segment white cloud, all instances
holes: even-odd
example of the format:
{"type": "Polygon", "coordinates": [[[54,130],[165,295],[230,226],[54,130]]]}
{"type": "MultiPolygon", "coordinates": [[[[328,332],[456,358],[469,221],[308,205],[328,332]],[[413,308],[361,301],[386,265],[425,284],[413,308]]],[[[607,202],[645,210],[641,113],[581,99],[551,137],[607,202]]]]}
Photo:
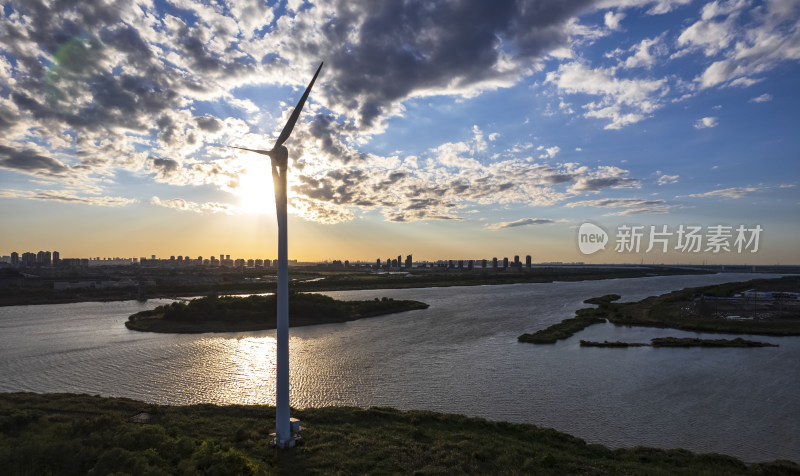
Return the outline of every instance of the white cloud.
{"type": "Polygon", "coordinates": [[[620,23],[625,16],[626,13],[609,11],[605,13],[604,18],[605,25],[612,30],[620,30],[620,23]]]}
{"type": "Polygon", "coordinates": [[[669,204],[663,200],[647,200],[635,198],[610,198],[604,199],[581,201],[569,203],[565,206],[572,208],[577,207],[618,208],[622,211],[610,213],[606,215],[621,215],[642,214],[667,213],[676,208],[678,206],[669,204]]]}
{"type": "Polygon", "coordinates": [[[731,187],[733,188],[720,189],[703,193],[688,195],[691,197],[699,198],[714,197],[720,197],[738,199],[761,190],[755,187],[731,187]]]}
{"type": "Polygon", "coordinates": [[[714,117],[705,117],[698,119],[693,126],[697,129],[710,128],[715,128],[718,124],[718,118],[714,117]]]}
{"type": "Polygon", "coordinates": [[[555,157],[561,149],[557,146],[552,146],[554,147],[549,147],[547,148],[541,147],[542,150],[544,150],[544,153],[539,156],[539,158],[546,159],[551,158],[555,158],[555,157]]]}
{"type": "Polygon", "coordinates": [[[773,99],[772,95],[768,94],[769,93],[765,93],[761,95],[750,99],[750,102],[758,103],[762,103],[771,101],[773,99]]]}
{"type": "Polygon", "coordinates": [[[658,179],[658,185],[663,185],[677,183],[679,178],[679,175],[669,175],[663,174],[665,175],[660,175],[658,179]]]}
{"type": "Polygon", "coordinates": [[[633,54],[625,59],[625,61],[621,64],[624,68],[651,67],[655,64],[658,57],[664,56],[669,52],[663,41],[663,35],[655,38],[644,39],[636,45],[631,48],[633,54]]]}
{"type": "Polygon", "coordinates": [[[507,228],[511,228],[534,225],[544,225],[567,222],[567,220],[562,219],[556,220],[545,218],[527,218],[525,219],[521,219],[509,222],[502,222],[486,225],[486,228],[490,230],[497,230],[507,228]]]}
{"type": "Polygon", "coordinates": [[[687,28],[679,37],[678,44],[692,48],[701,48],[708,57],[722,57],[708,66],[694,81],[702,88],[717,86],[734,86],[747,87],[762,80],[757,76],[773,69],[782,62],[800,60],[800,2],[793,0],[787,2],[779,1],[766,2],[762,7],[747,9],[749,2],[742,0],[732,0],[726,3],[714,2],[705,5],[702,19],[687,28]]]}
{"type": "Polygon", "coordinates": [[[565,93],[574,94],[580,93],[599,96],[599,100],[585,104],[583,108],[587,111],[584,116],[609,120],[606,129],[617,129],[643,120],[652,112],[661,107],[661,97],[669,90],[665,79],[658,80],[638,79],[618,79],[613,68],[591,68],[577,62],[562,64],[557,71],[546,74],[546,82],[554,84],[565,93]]]}
{"type": "Polygon", "coordinates": [[[230,214],[236,211],[236,207],[229,204],[214,202],[199,203],[178,198],[163,200],[159,199],[159,197],[153,196],[150,202],[151,204],[181,211],[186,211],[198,213],[223,213],[230,214]]]}
{"type": "Polygon", "coordinates": [[[63,190],[42,190],[38,191],[5,189],[0,189],[0,197],[5,198],[19,198],[43,201],[53,201],[96,206],[111,207],[127,206],[138,202],[138,200],[124,197],[102,196],[88,196],[79,194],[73,191],[63,190]]]}

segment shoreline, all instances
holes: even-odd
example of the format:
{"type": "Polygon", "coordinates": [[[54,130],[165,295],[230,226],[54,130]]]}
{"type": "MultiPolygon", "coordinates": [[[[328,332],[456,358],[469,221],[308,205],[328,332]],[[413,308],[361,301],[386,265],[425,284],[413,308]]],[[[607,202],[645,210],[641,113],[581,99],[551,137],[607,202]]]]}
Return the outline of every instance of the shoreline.
{"type": "MultiPolygon", "coordinates": [[[[381,275],[357,272],[325,275],[320,273],[314,274],[298,273],[304,280],[290,281],[290,291],[303,292],[322,292],[381,289],[399,289],[462,286],[499,285],[525,283],[543,283],[632,278],[659,276],[717,274],[713,271],[663,267],[636,267],[624,268],[614,267],[582,268],[578,269],[554,267],[529,271],[501,271],[491,270],[448,272],[435,272],[423,271],[411,276],[381,275]]],[[[7,306],[138,300],[139,294],[131,289],[87,289],[60,291],[41,287],[10,287],[0,290],[0,307],[7,306]]],[[[146,289],[146,299],[174,299],[187,296],[201,296],[211,294],[259,294],[275,292],[275,283],[231,283],[227,282],[185,285],[161,284],[146,289]]]]}
{"type": "MultiPolygon", "coordinates": [[[[125,323],[125,327],[130,330],[144,332],[191,334],[225,332],[246,332],[276,329],[277,323],[275,295],[252,295],[247,297],[213,296],[200,298],[185,302],[176,302],[131,315],[125,323]]],[[[409,311],[427,309],[429,305],[420,301],[391,299],[387,298],[361,301],[341,301],[324,295],[311,293],[291,293],[289,297],[290,327],[297,327],[341,323],[409,311]]]]}
{"type": "MultiPolygon", "coordinates": [[[[535,332],[520,335],[517,341],[536,344],[553,344],[560,340],[565,340],[593,324],[612,322],[615,326],[668,328],[682,331],[727,334],[741,334],[779,337],[790,336],[800,336],[800,315],[793,314],[800,310],[799,304],[786,311],[782,308],[790,305],[778,302],[779,312],[791,313],[794,318],[752,320],[730,319],[713,315],[705,309],[706,295],[711,302],[720,299],[726,299],[735,292],[746,289],[800,289],[800,276],[792,275],[770,279],[760,279],[681,289],[656,296],[651,296],[636,302],[615,303],[621,298],[616,293],[584,300],[585,304],[597,304],[597,308],[583,308],[575,311],[575,316],[535,332]]],[[[597,342],[581,340],[581,347],[621,348],[630,347],[771,347],[776,345],[764,342],[746,341],[739,339],[700,339],[668,337],[651,340],[651,344],[619,342],[597,342]]],[[[762,307],[773,306],[773,303],[762,303],[762,307]]]]}

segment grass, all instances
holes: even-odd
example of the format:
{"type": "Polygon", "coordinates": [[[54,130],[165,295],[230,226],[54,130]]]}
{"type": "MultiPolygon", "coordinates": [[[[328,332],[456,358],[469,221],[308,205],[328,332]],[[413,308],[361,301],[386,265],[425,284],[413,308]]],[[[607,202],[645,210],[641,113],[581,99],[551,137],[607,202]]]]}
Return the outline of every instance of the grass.
{"type": "MultiPolygon", "coordinates": [[[[747,320],[730,320],[712,315],[708,308],[695,300],[695,296],[729,297],[736,293],[749,289],[777,291],[797,291],[800,287],[800,275],[771,279],[763,279],[693,288],[688,288],[658,296],[652,296],[634,303],[615,303],[621,296],[614,294],[588,299],[584,303],[597,304],[598,308],[588,308],[576,310],[576,317],[570,318],[534,333],[527,333],[518,337],[518,341],[539,344],[551,344],[560,339],[566,339],[590,325],[608,321],[619,326],[635,326],[668,328],[698,332],[764,335],[773,336],[800,336],[800,317],[747,320]]],[[[675,340],[679,338],[670,337],[651,345],[655,346],[688,347],[692,346],[715,347],[739,347],[770,346],[774,344],[740,340],[698,340],[694,342],[675,340]]],[[[608,347],[626,347],[618,343],[604,343],[581,341],[583,346],[608,347]]],[[[761,307],[770,305],[766,301],[761,307]]]]}
{"type": "Polygon", "coordinates": [[[125,399],[69,394],[46,395],[15,393],[0,395],[0,467],[8,475],[135,474],[420,474],[667,475],[799,475],[800,466],[787,460],[748,465],[733,457],[717,454],[696,454],[682,449],[664,450],[651,448],[611,449],[558,432],[529,425],[487,421],[482,419],[420,411],[404,412],[387,408],[325,408],[294,410],[293,415],[303,420],[303,443],[294,449],[280,451],[268,446],[268,434],[274,425],[273,407],[230,405],[157,406],[125,399]],[[149,411],[157,418],[153,424],[130,424],[126,418],[141,411],[149,411]]]}
{"type": "MultiPolygon", "coordinates": [[[[272,329],[276,328],[276,295],[239,297],[227,296],[220,297],[212,296],[192,300],[188,303],[176,302],[132,315],[125,324],[128,329],[140,331],[186,333],[245,331],[272,329]]],[[[360,301],[343,301],[319,294],[290,293],[289,299],[290,325],[297,326],[338,323],[369,317],[412,310],[425,309],[429,306],[421,302],[409,300],[396,300],[388,298],[360,301]]]]}
{"type": "Polygon", "coordinates": [[[659,347],[715,347],[719,348],[726,347],[746,348],[759,347],[778,347],[778,345],[764,342],[746,340],[741,338],[729,339],[710,339],[688,338],[665,337],[651,339],[651,344],[637,343],[632,343],[617,341],[611,342],[607,341],[601,342],[580,340],[580,346],[585,347],[596,347],[615,348],[638,347],[646,346],[659,347]]]}
{"type": "Polygon", "coordinates": [[[613,301],[620,299],[620,296],[615,294],[609,294],[600,297],[592,298],[585,300],[584,303],[593,304],[598,304],[600,308],[587,308],[578,310],[575,317],[566,319],[545,329],[540,330],[534,333],[527,333],[518,337],[518,341],[537,344],[553,344],[560,340],[566,339],[587,327],[594,324],[606,322],[606,308],[613,301]]]}
{"type": "Polygon", "coordinates": [[[652,347],[748,347],[777,347],[778,345],[774,344],[737,338],[733,339],[710,339],[688,338],[665,337],[651,339],[652,347]]]}
{"type": "MultiPolygon", "coordinates": [[[[706,301],[696,301],[694,297],[701,294],[706,296],[727,297],[747,289],[772,290],[800,290],[800,276],[788,276],[781,278],[766,280],[762,279],[694,288],[689,288],[655,297],[649,297],[636,303],[610,303],[605,310],[609,321],[617,325],[659,327],[699,332],[746,334],[778,336],[793,336],[800,335],[800,317],[777,319],[760,319],[744,321],[730,320],[713,316],[713,307],[706,301]]],[[[761,306],[768,306],[766,302],[761,306]]]]}

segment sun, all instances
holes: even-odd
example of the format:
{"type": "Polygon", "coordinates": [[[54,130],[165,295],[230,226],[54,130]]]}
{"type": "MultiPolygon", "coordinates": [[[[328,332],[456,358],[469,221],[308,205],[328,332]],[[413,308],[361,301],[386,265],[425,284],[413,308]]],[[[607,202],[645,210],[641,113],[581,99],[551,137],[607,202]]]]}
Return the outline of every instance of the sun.
{"type": "Polygon", "coordinates": [[[240,206],[242,210],[247,213],[260,214],[275,214],[275,209],[274,190],[271,172],[271,166],[269,160],[253,160],[247,162],[245,171],[241,172],[238,176],[238,187],[234,188],[234,193],[240,197],[240,206]]]}

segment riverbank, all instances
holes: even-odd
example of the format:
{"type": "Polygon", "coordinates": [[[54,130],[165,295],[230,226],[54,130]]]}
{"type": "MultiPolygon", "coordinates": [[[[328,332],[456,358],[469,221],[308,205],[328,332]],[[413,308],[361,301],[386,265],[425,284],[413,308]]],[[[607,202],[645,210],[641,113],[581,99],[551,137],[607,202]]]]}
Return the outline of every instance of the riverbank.
{"type": "Polygon", "coordinates": [[[710,339],[688,338],[665,337],[651,339],[651,344],[615,341],[611,342],[607,341],[601,342],[580,340],[580,347],[604,347],[615,348],[638,347],[648,346],[655,347],[699,347],[726,348],[730,347],[739,348],[766,347],[778,347],[778,345],[759,341],[746,340],[741,338],[729,339],[710,339]]]}
{"type": "Polygon", "coordinates": [[[746,464],[736,458],[718,454],[698,454],[678,449],[666,450],[650,448],[611,449],[550,429],[423,411],[404,412],[388,408],[325,407],[294,410],[292,415],[300,419],[304,427],[302,443],[294,449],[279,451],[268,446],[269,434],[274,426],[274,407],[230,405],[156,406],[133,400],[69,394],[0,393],[0,466],[9,474],[106,474],[117,472],[140,474],[455,474],[528,474],[733,475],[800,475],[800,465],[787,461],[746,464]],[[148,423],[132,423],[135,414],[148,423]]]}
{"type": "MultiPolygon", "coordinates": [[[[616,303],[620,295],[612,294],[585,300],[586,304],[597,304],[597,308],[578,309],[575,316],[536,332],[523,334],[518,337],[518,341],[539,344],[551,344],[569,337],[591,325],[608,321],[619,326],[656,327],[698,332],[776,336],[800,336],[800,303],[777,300],[762,300],[760,315],[758,309],[759,302],[753,298],[752,304],[743,299],[741,304],[731,297],[746,290],[753,290],[761,293],[774,291],[783,292],[796,292],[800,287],[800,276],[793,275],[774,279],[763,279],[691,288],[651,297],[633,303],[616,303]],[[720,302],[731,312],[752,311],[753,317],[749,319],[731,319],[719,312],[720,302]]],[[[745,344],[740,339],[728,340],[688,340],[669,337],[657,343],[632,345],[624,342],[597,343],[588,341],[586,346],[603,347],[618,347],[650,345],[664,347],[746,347],[773,346],[769,343],[745,344]]]]}
{"type": "MultiPolygon", "coordinates": [[[[218,275],[209,275],[210,270],[202,268],[194,269],[189,268],[176,275],[165,270],[133,270],[124,270],[126,275],[110,271],[103,274],[100,287],[91,286],[78,288],[54,289],[55,282],[59,280],[73,281],[79,278],[68,276],[60,278],[54,276],[20,279],[20,284],[0,288],[0,306],[55,304],[95,301],[115,301],[145,298],[170,298],[216,294],[260,294],[276,292],[275,274],[250,269],[230,270],[218,275]],[[142,288],[101,287],[123,278],[132,282],[143,283],[142,288]]],[[[413,268],[410,273],[377,273],[366,271],[319,271],[291,268],[289,289],[298,292],[322,292],[348,290],[396,289],[460,286],[499,285],[521,283],[540,283],[678,275],[710,274],[714,271],[660,266],[588,266],[580,267],[555,266],[543,268],[498,270],[494,269],[460,269],[442,270],[426,268],[413,268]]]]}
{"type": "MultiPolygon", "coordinates": [[[[131,315],[125,325],[130,330],[165,333],[235,332],[274,329],[277,323],[277,306],[275,295],[242,297],[224,296],[220,297],[212,296],[192,300],[188,302],[176,302],[131,315]]],[[[407,300],[397,300],[385,298],[365,301],[341,301],[319,294],[291,293],[289,297],[290,326],[294,327],[345,322],[365,318],[413,310],[427,309],[428,305],[419,301],[407,300]]]]}

